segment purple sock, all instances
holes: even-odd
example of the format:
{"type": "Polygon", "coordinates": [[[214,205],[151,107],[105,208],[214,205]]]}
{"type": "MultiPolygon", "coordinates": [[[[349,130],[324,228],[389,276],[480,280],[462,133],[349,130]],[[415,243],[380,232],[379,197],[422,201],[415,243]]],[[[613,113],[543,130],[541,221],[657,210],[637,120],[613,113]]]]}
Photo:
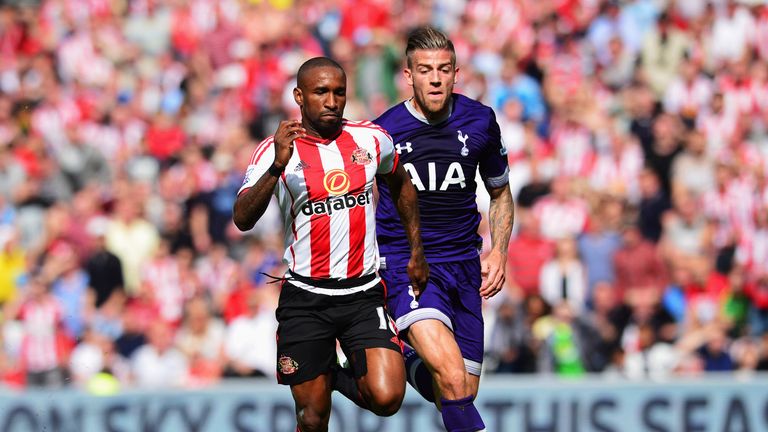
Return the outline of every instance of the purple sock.
{"type": "Polygon", "coordinates": [[[413,348],[406,344],[404,347],[403,353],[405,362],[406,376],[408,383],[426,400],[432,403],[435,403],[435,395],[432,377],[430,372],[426,365],[413,348]]]}
{"type": "Polygon", "coordinates": [[[474,397],[469,396],[464,398],[455,400],[449,400],[441,398],[443,422],[448,432],[475,432],[485,430],[485,425],[481,418],[479,413],[473,403],[474,397]]]}

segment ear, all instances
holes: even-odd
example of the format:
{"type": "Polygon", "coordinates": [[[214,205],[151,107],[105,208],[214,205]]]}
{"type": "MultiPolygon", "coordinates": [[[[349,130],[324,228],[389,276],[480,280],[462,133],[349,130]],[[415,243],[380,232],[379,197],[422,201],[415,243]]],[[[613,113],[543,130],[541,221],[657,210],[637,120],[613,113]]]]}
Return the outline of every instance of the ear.
{"type": "Polygon", "coordinates": [[[301,91],[298,87],[293,88],[293,93],[294,99],[296,103],[299,107],[303,107],[303,95],[301,91]]]}
{"type": "Polygon", "coordinates": [[[406,81],[409,86],[413,86],[413,79],[412,72],[410,68],[406,68],[403,70],[403,74],[406,80],[406,81]]]}
{"type": "Polygon", "coordinates": [[[454,73],[454,77],[453,84],[455,85],[458,81],[459,72],[459,68],[457,67],[456,66],[454,73]]]}

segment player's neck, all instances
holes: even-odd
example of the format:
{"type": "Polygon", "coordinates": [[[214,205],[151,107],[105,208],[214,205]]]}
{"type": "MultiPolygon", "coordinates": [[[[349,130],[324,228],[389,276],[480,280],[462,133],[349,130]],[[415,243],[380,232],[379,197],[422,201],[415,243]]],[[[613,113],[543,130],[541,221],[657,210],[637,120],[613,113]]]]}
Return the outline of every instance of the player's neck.
{"type": "Polygon", "coordinates": [[[319,128],[313,125],[309,122],[305,120],[302,121],[302,126],[306,129],[308,138],[313,141],[328,141],[333,139],[337,137],[340,133],[342,129],[343,122],[339,123],[338,127],[332,128],[319,128]]]}
{"type": "Polygon", "coordinates": [[[452,113],[452,104],[450,101],[446,105],[445,109],[435,113],[429,113],[417,104],[413,97],[405,101],[405,106],[412,115],[419,120],[427,124],[437,124],[449,118],[452,113]]]}

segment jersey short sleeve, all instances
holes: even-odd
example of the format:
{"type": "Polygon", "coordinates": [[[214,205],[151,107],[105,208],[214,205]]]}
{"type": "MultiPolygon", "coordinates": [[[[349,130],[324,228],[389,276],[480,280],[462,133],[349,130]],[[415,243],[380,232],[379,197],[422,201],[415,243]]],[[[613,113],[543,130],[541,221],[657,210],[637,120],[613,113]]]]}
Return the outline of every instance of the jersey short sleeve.
{"type": "Polygon", "coordinates": [[[487,140],[485,149],[479,161],[479,167],[480,175],[487,187],[496,188],[501,187],[508,184],[508,178],[509,172],[506,148],[502,141],[500,133],[500,128],[496,120],[495,114],[492,109],[488,108],[489,113],[488,117],[489,121],[487,129],[487,140]]]}
{"type": "Polygon", "coordinates": [[[273,137],[269,137],[260,143],[253,152],[251,159],[246,171],[242,185],[238,192],[238,196],[244,191],[254,186],[259,179],[266,173],[274,161],[274,156],[275,154],[273,137]]]}
{"type": "Polygon", "coordinates": [[[380,158],[379,165],[377,169],[377,174],[389,174],[395,171],[398,161],[398,156],[394,148],[394,144],[391,136],[387,133],[382,131],[375,136],[379,143],[379,150],[380,158]]]}

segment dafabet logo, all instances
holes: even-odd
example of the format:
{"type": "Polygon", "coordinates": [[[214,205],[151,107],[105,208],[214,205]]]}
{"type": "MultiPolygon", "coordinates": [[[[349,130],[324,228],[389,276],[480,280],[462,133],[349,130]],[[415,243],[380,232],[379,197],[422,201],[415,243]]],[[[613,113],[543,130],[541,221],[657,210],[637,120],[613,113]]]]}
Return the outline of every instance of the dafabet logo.
{"type": "Polygon", "coordinates": [[[333,169],[325,173],[323,181],[324,187],[329,194],[333,196],[338,196],[346,194],[349,190],[350,186],[350,177],[346,172],[340,169],[333,169]]]}

